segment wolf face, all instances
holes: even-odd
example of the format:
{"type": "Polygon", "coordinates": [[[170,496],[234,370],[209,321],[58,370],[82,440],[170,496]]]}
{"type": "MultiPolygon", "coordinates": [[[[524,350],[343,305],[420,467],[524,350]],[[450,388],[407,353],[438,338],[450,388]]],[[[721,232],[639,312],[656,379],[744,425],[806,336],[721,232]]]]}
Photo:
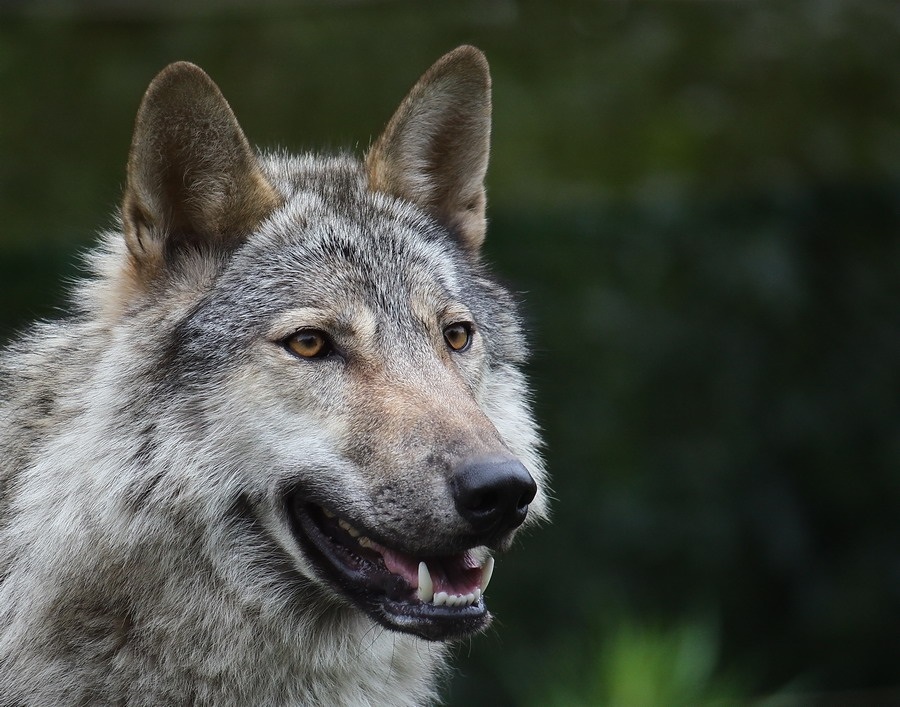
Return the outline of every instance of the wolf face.
{"type": "Polygon", "coordinates": [[[124,492],[132,509],[150,509],[185,504],[219,509],[229,525],[228,545],[243,573],[271,583],[273,571],[300,596],[359,610],[385,627],[440,641],[484,629],[490,618],[483,595],[493,567],[490,551],[507,549],[518,527],[546,515],[544,472],[520,366],[530,350],[510,294],[492,279],[479,254],[485,231],[484,177],[487,166],[490,117],[489,74],[481,52],[464,46],[440,59],[416,84],[362,162],[350,157],[255,155],[216,85],[193,64],[172,64],[153,81],[138,112],[122,212],[125,248],[113,248],[96,259],[116,297],[101,304],[111,329],[145,323],[144,341],[124,342],[123,348],[145,360],[118,373],[120,408],[144,425],[132,459],[158,471],[136,477],[124,492]]]}

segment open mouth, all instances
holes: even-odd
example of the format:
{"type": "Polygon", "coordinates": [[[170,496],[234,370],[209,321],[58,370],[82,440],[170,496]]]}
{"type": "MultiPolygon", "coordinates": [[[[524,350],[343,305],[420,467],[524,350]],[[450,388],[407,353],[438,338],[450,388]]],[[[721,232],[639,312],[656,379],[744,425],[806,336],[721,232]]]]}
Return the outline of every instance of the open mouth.
{"type": "Polygon", "coordinates": [[[339,590],[378,622],[389,628],[414,634],[429,640],[448,640],[465,636],[486,628],[490,620],[483,597],[493,569],[493,558],[489,556],[483,561],[478,560],[473,548],[456,554],[416,557],[379,543],[340,517],[320,506],[299,500],[289,502],[289,514],[295,535],[317,567],[339,590]]]}

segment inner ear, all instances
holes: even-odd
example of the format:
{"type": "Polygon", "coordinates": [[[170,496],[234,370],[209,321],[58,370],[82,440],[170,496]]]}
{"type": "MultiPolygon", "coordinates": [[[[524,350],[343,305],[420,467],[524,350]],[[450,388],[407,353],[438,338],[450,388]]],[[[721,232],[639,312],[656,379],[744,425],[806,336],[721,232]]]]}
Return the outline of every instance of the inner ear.
{"type": "Polygon", "coordinates": [[[127,178],[122,214],[126,243],[139,268],[146,273],[155,273],[180,251],[189,246],[221,250],[232,249],[280,203],[280,197],[264,176],[258,161],[227,102],[209,75],[191,63],[180,62],[168,66],[150,83],[138,111],[128,163],[127,178]]]}
{"type": "Polygon", "coordinates": [[[463,247],[477,254],[484,239],[486,198],[484,184],[489,159],[491,108],[489,68],[484,55],[474,47],[462,46],[442,57],[414,85],[366,156],[366,165],[370,187],[413,202],[431,214],[455,234],[463,247]]]}

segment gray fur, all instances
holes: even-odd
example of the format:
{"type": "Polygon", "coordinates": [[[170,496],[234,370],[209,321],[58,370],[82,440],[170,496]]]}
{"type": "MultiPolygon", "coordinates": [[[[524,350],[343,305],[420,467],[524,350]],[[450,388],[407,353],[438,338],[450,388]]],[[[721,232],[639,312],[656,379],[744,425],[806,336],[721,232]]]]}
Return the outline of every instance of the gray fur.
{"type": "MultiPolygon", "coordinates": [[[[501,451],[517,456],[539,484],[526,523],[545,517],[547,497],[539,444],[520,367],[528,351],[512,296],[493,280],[480,258],[477,213],[472,238],[441,218],[442,210],[371,185],[371,152],[368,164],[354,156],[261,155],[234,180],[251,190],[227,203],[202,180],[204,207],[179,221],[177,210],[199,202],[196,194],[172,197],[174,206],[147,205],[151,170],[142,161],[126,195],[122,231],[106,233],[90,257],[92,276],[77,286],[69,319],[35,325],[4,351],[0,367],[0,705],[147,704],[264,705],[422,705],[435,700],[446,644],[386,629],[335,589],[293,540],[285,519],[284,495],[289,489],[338,512],[414,556],[459,552],[466,529],[446,489],[460,456],[501,451]],[[280,343],[295,330],[312,325],[332,332],[344,358],[300,361],[280,343]],[[465,356],[447,352],[440,324],[460,309],[470,313],[478,334],[465,356]],[[239,208],[241,227],[223,237],[217,220],[239,208]]],[[[464,47],[452,54],[442,77],[467,74],[484,57],[464,47]]],[[[512,532],[484,543],[499,551],[510,546],[512,532]]]]}

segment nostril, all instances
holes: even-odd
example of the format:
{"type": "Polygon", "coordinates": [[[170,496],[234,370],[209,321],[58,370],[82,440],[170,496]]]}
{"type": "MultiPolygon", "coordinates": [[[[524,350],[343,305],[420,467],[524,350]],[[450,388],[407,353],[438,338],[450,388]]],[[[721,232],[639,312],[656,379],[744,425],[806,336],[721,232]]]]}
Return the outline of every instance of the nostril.
{"type": "Polygon", "coordinates": [[[458,466],[452,481],[452,487],[457,511],[479,532],[513,529],[522,523],[526,517],[528,506],[535,496],[537,487],[527,470],[518,460],[502,457],[469,460],[458,466]]]}
{"type": "Polygon", "coordinates": [[[477,513],[490,512],[493,508],[497,507],[500,501],[499,496],[496,492],[490,491],[483,493],[474,495],[468,500],[466,504],[468,508],[477,513]]]}

